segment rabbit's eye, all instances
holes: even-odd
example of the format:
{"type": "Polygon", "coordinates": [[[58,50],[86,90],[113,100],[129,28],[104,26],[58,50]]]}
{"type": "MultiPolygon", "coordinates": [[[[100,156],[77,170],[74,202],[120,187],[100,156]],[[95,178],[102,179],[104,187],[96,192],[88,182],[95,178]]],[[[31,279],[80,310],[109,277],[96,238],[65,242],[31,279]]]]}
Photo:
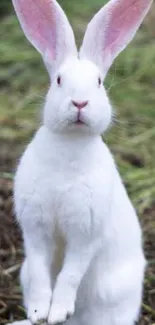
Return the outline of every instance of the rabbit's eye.
{"type": "Polygon", "coordinates": [[[98,86],[100,87],[102,83],[102,81],[100,77],[98,79],[98,86]]]}
{"type": "Polygon", "coordinates": [[[61,77],[59,75],[57,78],[57,83],[60,87],[61,83],[61,77]]]}

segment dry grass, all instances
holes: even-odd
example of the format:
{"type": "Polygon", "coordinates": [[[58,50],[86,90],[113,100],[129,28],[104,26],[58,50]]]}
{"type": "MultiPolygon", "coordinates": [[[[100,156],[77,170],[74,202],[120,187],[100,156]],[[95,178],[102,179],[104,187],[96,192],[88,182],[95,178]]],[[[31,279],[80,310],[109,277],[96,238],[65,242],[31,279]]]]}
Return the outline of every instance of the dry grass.
{"type": "MultiPolygon", "coordinates": [[[[140,325],[150,325],[155,324],[155,144],[155,93],[154,89],[155,85],[155,4],[131,46],[118,58],[106,81],[106,86],[116,111],[117,120],[111,131],[105,136],[105,140],[111,148],[114,154],[123,178],[133,202],[139,214],[140,220],[144,230],[145,244],[145,250],[148,261],[148,269],[145,280],[145,289],[143,311],[140,325]]],[[[0,51],[0,62],[1,66],[0,73],[0,325],[5,324],[9,321],[25,318],[25,313],[21,305],[21,293],[18,280],[19,269],[23,256],[20,232],[13,218],[12,205],[12,180],[17,161],[26,144],[39,124],[41,108],[49,81],[39,56],[26,41],[13,14],[10,0],[1,0],[0,7],[1,24],[0,33],[1,42],[0,51]]],[[[88,1],[82,0],[75,2],[71,0],[60,1],[67,11],[76,31],[78,43],[80,42],[86,22],[92,14],[105,0],[88,1]]]]}
{"type": "MultiPolygon", "coordinates": [[[[22,306],[22,297],[18,279],[19,271],[23,257],[23,253],[21,239],[21,235],[19,229],[14,221],[12,205],[12,180],[8,179],[8,175],[4,175],[0,180],[0,220],[4,222],[0,222],[0,232],[1,236],[0,243],[0,315],[0,324],[6,324],[8,321],[21,320],[25,318],[25,312],[22,306]]],[[[155,321],[155,239],[155,226],[154,228],[155,220],[154,218],[155,214],[155,210],[152,210],[145,211],[145,214],[143,220],[143,226],[145,237],[145,250],[148,261],[148,268],[145,280],[145,287],[143,307],[143,314],[141,318],[140,325],[152,325],[155,321]]]]}

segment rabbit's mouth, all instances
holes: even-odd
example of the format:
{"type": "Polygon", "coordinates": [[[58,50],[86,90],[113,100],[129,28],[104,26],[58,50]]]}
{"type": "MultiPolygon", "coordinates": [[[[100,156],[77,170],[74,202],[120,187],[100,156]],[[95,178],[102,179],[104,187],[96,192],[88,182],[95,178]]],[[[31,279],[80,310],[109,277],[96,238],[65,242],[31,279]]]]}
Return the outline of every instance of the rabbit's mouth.
{"type": "Polygon", "coordinates": [[[74,123],[77,125],[85,125],[85,123],[83,121],[79,120],[78,120],[74,123]]]}
{"type": "Polygon", "coordinates": [[[79,116],[78,116],[74,123],[75,124],[79,126],[82,125],[86,125],[85,121],[79,116]]]}
{"type": "Polygon", "coordinates": [[[77,120],[71,120],[70,119],[69,124],[79,126],[87,126],[87,125],[84,121],[80,119],[75,119],[77,120]]]}
{"type": "Polygon", "coordinates": [[[81,116],[80,110],[77,115],[77,119],[74,123],[77,125],[86,125],[86,124],[83,120],[81,116]]]}
{"type": "Polygon", "coordinates": [[[71,126],[75,125],[75,127],[81,127],[79,126],[83,127],[81,126],[86,127],[88,127],[88,124],[83,114],[80,113],[82,112],[76,112],[76,115],[75,113],[73,117],[72,115],[72,118],[68,120],[69,124],[73,125],[71,126]]]}

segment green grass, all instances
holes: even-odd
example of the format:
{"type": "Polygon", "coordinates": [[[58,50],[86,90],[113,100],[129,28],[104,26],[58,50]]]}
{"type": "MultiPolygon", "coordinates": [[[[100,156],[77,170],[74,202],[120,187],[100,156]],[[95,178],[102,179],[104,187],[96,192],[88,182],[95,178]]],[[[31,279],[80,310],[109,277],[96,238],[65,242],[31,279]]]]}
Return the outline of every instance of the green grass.
{"type": "MultiPolygon", "coordinates": [[[[117,117],[114,126],[105,137],[105,140],[111,148],[114,153],[122,175],[124,180],[128,187],[129,193],[138,211],[142,214],[146,208],[152,208],[155,202],[155,94],[155,45],[154,36],[149,18],[140,30],[132,43],[116,61],[107,78],[105,85],[111,99],[117,117]]],[[[3,1],[0,5],[1,21],[0,36],[1,40],[0,53],[0,61],[1,65],[0,74],[0,142],[5,143],[10,141],[15,144],[20,142],[24,145],[32,135],[34,131],[40,123],[41,115],[41,110],[49,82],[48,76],[42,63],[40,56],[31,46],[24,37],[9,1],[3,1]],[[7,11],[7,15],[3,14],[7,11]]],[[[86,24],[94,13],[103,5],[104,1],[80,0],[76,2],[71,0],[61,0],[60,2],[68,14],[76,32],[77,40],[77,44],[81,43],[82,37],[86,24]]]]}
{"type": "MultiPolygon", "coordinates": [[[[155,212],[155,39],[154,35],[155,25],[155,6],[154,6],[131,45],[117,58],[106,80],[105,85],[115,111],[114,126],[104,135],[104,139],[113,152],[123,179],[134,204],[142,221],[145,237],[145,252],[149,262],[147,275],[145,279],[145,297],[143,307],[143,314],[141,325],[155,324],[154,304],[155,276],[154,278],[155,222],[154,216],[155,212]]],[[[11,227],[12,208],[9,213],[10,201],[7,185],[10,191],[13,177],[12,168],[16,165],[16,161],[37,128],[40,124],[43,103],[49,84],[49,78],[39,55],[26,40],[20,28],[10,0],[0,0],[0,119],[0,191],[6,195],[0,196],[5,210],[4,224],[0,223],[2,227],[1,237],[8,241],[7,232],[10,228],[9,239],[14,227],[14,220],[11,227]]],[[[77,42],[80,46],[86,25],[92,16],[103,4],[106,0],[60,0],[61,4],[67,13],[76,33],[77,42]]],[[[6,300],[6,312],[0,308],[0,323],[4,324],[8,323],[8,317],[12,317],[13,295],[19,293],[19,288],[16,277],[12,277],[12,288],[6,300]]],[[[16,245],[20,252],[13,261],[17,264],[21,258],[21,244],[17,241],[18,237],[15,232],[13,240],[13,250],[11,245],[11,254],[16,245]]],[[[15,319],[26,317],[19,305],[20,296],[16,304],[15,319]]],[[[13,262],[11,257],[4,263],[6,269],[13,262]]],[[[1,287],[3,301],[5,301],[3,286],[1,287]]]]}

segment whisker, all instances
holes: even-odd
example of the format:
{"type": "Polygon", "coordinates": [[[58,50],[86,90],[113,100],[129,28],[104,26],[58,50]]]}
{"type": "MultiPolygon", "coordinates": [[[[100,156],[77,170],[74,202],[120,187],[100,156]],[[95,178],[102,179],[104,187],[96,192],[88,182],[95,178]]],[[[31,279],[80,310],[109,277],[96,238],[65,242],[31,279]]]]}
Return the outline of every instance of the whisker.
{"type": "Polygon", "coordinates": [[[44,100],[46,100],[46,97],[36,94],[35,95],[36,98],[40,98],[44,100]]]}
{"type": "Polygon", "coordinates": [[[125,78],[124,78],[121,80],[114,83],[113,83],[115,79],[117,71],[119,70],[115,67],[115,69],[113,73],[114,73],[112,77],[112,81],[110,85],[106,90],[108,93],[110,92],[112,88],[123,83],[129,81],[132,77],[133,79],[133,74],[125,78]]]}

